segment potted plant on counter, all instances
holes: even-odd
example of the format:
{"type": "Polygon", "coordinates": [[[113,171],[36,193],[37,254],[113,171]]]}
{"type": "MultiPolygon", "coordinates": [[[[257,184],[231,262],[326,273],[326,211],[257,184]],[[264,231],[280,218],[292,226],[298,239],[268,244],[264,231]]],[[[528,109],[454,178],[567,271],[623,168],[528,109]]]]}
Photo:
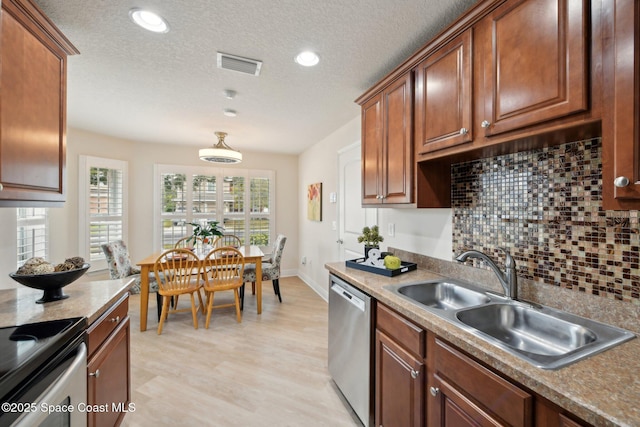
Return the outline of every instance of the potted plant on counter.
{"type": "Polygon", "coordinates": [[[369,250],[376,248],[379,249],[379,243],[385,240],[379,233],[379,226],[375,225],[371,227],[364,226],[362,233],[357,239],[359,243],[364,243],[364,252],[365,258],[369,258],[368,257],[369,250]]]}

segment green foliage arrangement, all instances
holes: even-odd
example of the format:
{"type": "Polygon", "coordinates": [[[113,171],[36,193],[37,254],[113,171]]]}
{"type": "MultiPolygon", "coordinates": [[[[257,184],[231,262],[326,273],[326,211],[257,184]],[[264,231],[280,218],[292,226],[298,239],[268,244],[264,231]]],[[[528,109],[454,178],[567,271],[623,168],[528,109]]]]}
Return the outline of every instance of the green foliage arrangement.
{"type": "Polygon", "coordinates": [[[197,223],[187,223],[193,227],[193,235],[186,241],[195,243],[200,240],[202,243],[207,244],[213,243],[213,236],[223,236],[223,228],[220,226],[218,221],[208,221],[203,224],[197,223]]]}
{"type": "Polygon", "coordinates": [[[376,246],[385,239],[379,234],[379,226],[375,225],[370,228],[370,227],[365,226],[362,231],[362,235],[357,238],[359,243],[363,243],[367,246],[376,246]]]}

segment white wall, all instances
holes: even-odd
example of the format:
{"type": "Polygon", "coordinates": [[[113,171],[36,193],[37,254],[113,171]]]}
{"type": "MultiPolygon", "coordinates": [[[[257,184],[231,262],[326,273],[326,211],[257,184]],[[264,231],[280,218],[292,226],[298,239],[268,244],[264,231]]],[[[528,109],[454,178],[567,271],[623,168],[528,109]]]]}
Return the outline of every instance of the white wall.
{"type": "MultiPolygon", "coordinates": [[[[50,208],[50,262],[58,263],[68,257],[78,255],[79,242],[78,231],[78,159],[81,154],[129,161],[129,231],[128,244],[133,261],[146,257],[157,249],[153,247],[153,167],[155,163],[166,164],[206,166],[198,157],[198,148],[164,144],[153,144],[123,140],[68,127],[67,134],[67,200],[63,208],[50,208]]],[[[284,275],[297,273],[298,243],[298,157],[294,155],[243,152],[243,162],[227,168],[254,169],[270,169],[276,171],[276,233],[284,233],[288,238],[283,257],[282,269],[284,275]]],[[[0,274],[6,275],[16,270],[16,213],[14,208],[1,208],[0,213],[0,237],[4,242],[0,247],[0,274]]],[[[16,287],[20,285],[8,278],[0,282],[0,288],[16,287]]]]}
{"type": "MultiPolygon", "coordinates": [[[[339,261],[338,231],[332,229],[332,221],[338,221],[337,205],[329,203],[329,193],[338,191],[338,151],[361,139],[361,128],[360,115],[311,147],[300,155],[298,164],[299,176],[299,253],[298,260],[299,276],[320,295],[326,299],[328,292],[328,271],[323,267],[325,263],[339,261]],[[306,216],[306,186],[316,182],[323,182],[323,220],[319,222],[309,221],[306,216]],[[307,265],[301,264],[302,257],[306,257],[307,265]]],[[[452,222],[451,209],[402,209],[380,208],[378,212],[378,223],[385,239],[381,247],[384,249],[389,246],[448,260],[452,259],[452,222]],[[395,232],[393,237],[387,235],[389,222],[394,224],[395,232]]]]}

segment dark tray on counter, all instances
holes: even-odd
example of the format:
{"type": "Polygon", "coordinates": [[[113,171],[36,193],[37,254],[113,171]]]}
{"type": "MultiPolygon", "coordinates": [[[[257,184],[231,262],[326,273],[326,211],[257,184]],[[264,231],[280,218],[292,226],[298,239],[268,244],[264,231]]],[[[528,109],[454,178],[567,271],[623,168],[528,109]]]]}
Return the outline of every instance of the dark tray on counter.
{"type": "Polygon", "coordinates": [[[409,262],[401,261],[401,267],[396,269],[390,269],[374,267],[369,265],[365,265],[363,264],[366,259],[364,257],[351,260],[348,260],[345,262],[347,267],[354,268],[365,271],[385,276],[392,277],[411,271],[417,270],[417,264],[409,262]]]}

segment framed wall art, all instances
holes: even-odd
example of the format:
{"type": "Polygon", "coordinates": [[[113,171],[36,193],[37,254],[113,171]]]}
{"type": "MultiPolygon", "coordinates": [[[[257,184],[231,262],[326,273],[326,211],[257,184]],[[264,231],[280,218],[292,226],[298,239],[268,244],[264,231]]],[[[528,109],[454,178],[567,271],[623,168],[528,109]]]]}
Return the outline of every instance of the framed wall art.
{"type": "Polygon", "coordinates": [[[322,221],[322,183],[316,183],[308,185],[307,200],[308,211],[307,215],[308,219],[314,221],[322,221]]]}

